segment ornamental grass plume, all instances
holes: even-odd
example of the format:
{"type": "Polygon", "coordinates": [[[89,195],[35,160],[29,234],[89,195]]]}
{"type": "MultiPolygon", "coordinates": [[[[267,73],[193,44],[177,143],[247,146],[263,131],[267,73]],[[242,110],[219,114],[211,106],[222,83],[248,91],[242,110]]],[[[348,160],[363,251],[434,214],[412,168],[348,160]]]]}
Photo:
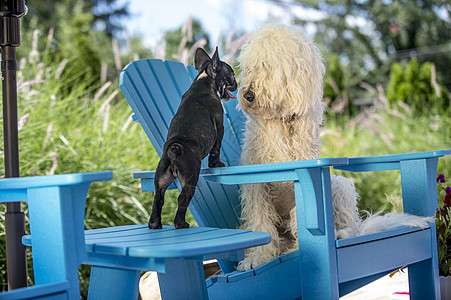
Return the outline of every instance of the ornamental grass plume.
{"type": "Polygon", "coordinates": [[[440,174],[437,178],[438,198],[438,208],[435,215],[436,217],[437,241],[438,245],[438,250],[439,270],[440,276],[449,276],[451,272],[451,187],[449,186],[445,187],[446,180],[444,175],[440,174]]]}

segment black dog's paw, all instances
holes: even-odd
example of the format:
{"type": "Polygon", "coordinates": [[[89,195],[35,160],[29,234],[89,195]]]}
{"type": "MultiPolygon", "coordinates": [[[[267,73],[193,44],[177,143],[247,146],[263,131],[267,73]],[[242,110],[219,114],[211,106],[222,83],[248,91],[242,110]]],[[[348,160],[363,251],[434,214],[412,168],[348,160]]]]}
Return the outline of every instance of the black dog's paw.
{"type": "Polygon", "coordinates": [[[179,224],[178,223],[174,223],[174,227],[177,229],[185,228],[189,228],[190,227],[189,223],[185,222],[183,222],[179,224]]]}
{"type": "Polygon", "coordinates": [[[150,218],[148,225],[148,228],[153,229],[162,229],[162,225],[161,221],[157,221],[153,222],[152,221],[150,218]]]}
{"type": "Polygon", "coordinates": [[[153,229],[162,229],[162,224],[160,223],[150,223],[149,221],[148,228],[153,229]]]}
{"type": "Polygon", "coordinates": [[[225,164],[219,160],[217,161],[209,161],[208,167],[210,168],[225,167],[225,164]]]}

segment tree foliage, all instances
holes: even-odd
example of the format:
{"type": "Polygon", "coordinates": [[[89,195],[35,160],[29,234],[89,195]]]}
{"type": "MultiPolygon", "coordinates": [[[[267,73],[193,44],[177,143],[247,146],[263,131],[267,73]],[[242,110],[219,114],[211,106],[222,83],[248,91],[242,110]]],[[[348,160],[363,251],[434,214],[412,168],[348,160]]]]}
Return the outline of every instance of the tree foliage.
{"type": "Polygon", "coordinates": [[[76,84],[82,82],[90,82],[94,84],[99,81],[102,75],[102,65],[106,71],[106,79],[112,79],[116,77],[119,70],[115,63],[114,54],[112,48],[112,35],[120,29],[119,19],[127,15],[126,6],[119,6],[116,0],[63,0],[49,3],[48,1],[38,0],[27,3],[30,13],[22,18],[22,45],[18,49],[18,57],[26,57],[28,53],[45,53],[46,60],[42,63],[48,66],[65,59],[67,66],[62,72],[62,76],[71,80],[62,80],[69,85],[64,89],[68,91],[76,84]]]}
{"type": "Polygon", "coordinates": [[[73,7],[82,6],[84,10],[84,13],[88,13],[92,14],[91,26],[92,25],[96,24],[97,29],[107,33],[110,37],[122,30],[120,20],[128,16],[127,4],[119,4],[117,0],[60,0],[56,1],[37,0],[27,1],[27,4],[29,11],[26,17],[22,18],[22,21],[26,30],[34,29],[33,24],[34,25],[33,21],[35,18],[39,19],[39,26],[45,33],[52,27],[56,27],[62,18],[70,18],[74,12],[70,11],[73,7]],[[64,11],[64,14],[57,10],[58,7],[64,7],[68,9],[64,11]]]}
{"type": "Polygon", "coordinates": [[[394,63],[391,68],[389,84],[388,83],[387,97],[390,102],[402,101],[412,107],[415,111],[424,113],[424,110],[431,110],[435,113],[440,113],[448,110],[450,101],[448,92],[444,86],[437,82],[435,72],[435,65],[429,62],[426,62],[420,65],[417,59],[412,59],[409,63],[404,66],[400,63],[394,63]]]}
{"type": "MultiPolygon", "coordinates": [[[[314,20],[306,13],[304,18],[298,17],[296,22],[300,24],[314,24],[316,28],[315,41],[329,52],[338,54],[341,61],[346,64],[350,80],[349,84],[355,87],[363,79],[373,84],[377,82],[385,82],[392,62],[416,57],[420,63],[430,61],[436,64],[438,73],[442,76],[443,83],[450,89],[451,85],[451,72],[449,66],[451,62],[451,29],[450,14],[451,6],[447,0],[404,0],[398,1],[386,0],[382,1],[364,0],[296,0],[294,4],[317,12],[321,15],[314,20]]],[[[272,0],[278,3],[283,3],[278,0],[272,0]]]]}

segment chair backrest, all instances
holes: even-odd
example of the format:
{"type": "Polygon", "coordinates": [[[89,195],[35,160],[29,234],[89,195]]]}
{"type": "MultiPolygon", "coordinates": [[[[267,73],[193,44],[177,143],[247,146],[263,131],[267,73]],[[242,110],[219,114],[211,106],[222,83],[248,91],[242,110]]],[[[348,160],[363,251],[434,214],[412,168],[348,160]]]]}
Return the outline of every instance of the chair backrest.
{"type": "MultiPolygon", "coordinates": [[[[164,61],[157,59],[143,59],[132,62],[124,68],[120,76],[120,87],[135,115],[134,119],[140,123],[159,156],[161,157],[169,126],[172,119],[180,103],[182,96],[186,91],[197,74],[197,70],[191,66],[185,67],[182,63],[171,61],[164,61]]],[[[197,222],[201,226],[210,226],[224,228],[237,228],[240,224],[241,206],[238,192],[239,186],[222,186],[218,184],[206,181],[200,178],[195,194],[190,204],[190,210],[197,222]]],[[[239,165],[241,150],[240,143],[243,139],[242,135],[244,114],[236,109],[236,100],[232,100],[224,105],[225,112],[224,121],[224,136],[221,149],[221,160],[228,166],[239,165]]],[[[202,166],[207,168],[207,162],[205,158],[202,166]]],[[[180,190],[180,185],[176,184],[180,190]]]]}

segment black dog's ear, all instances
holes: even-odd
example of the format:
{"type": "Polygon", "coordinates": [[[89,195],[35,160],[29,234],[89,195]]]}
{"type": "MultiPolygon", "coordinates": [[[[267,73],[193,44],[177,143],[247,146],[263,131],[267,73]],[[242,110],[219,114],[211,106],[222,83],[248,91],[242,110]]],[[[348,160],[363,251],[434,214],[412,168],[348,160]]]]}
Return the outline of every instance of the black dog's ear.
{"type": "Polygon", "coordinates": [[[216,47],[215,51],[211,59],[211,63],[209,64],[207,68],[207,75],[214,79],[216,76],[216,72],[217,72],[220,61],[218,51],[218,47],[216,47]]]}
{"type": "Polygon", "coordinates": [[[194,58],[195,65],[195,69],[199,71],[200,70],[208,63],[209,63],[211,59],[204,49],[200,48],[197,48],[195,54],[195,60],[194,58]]]}

